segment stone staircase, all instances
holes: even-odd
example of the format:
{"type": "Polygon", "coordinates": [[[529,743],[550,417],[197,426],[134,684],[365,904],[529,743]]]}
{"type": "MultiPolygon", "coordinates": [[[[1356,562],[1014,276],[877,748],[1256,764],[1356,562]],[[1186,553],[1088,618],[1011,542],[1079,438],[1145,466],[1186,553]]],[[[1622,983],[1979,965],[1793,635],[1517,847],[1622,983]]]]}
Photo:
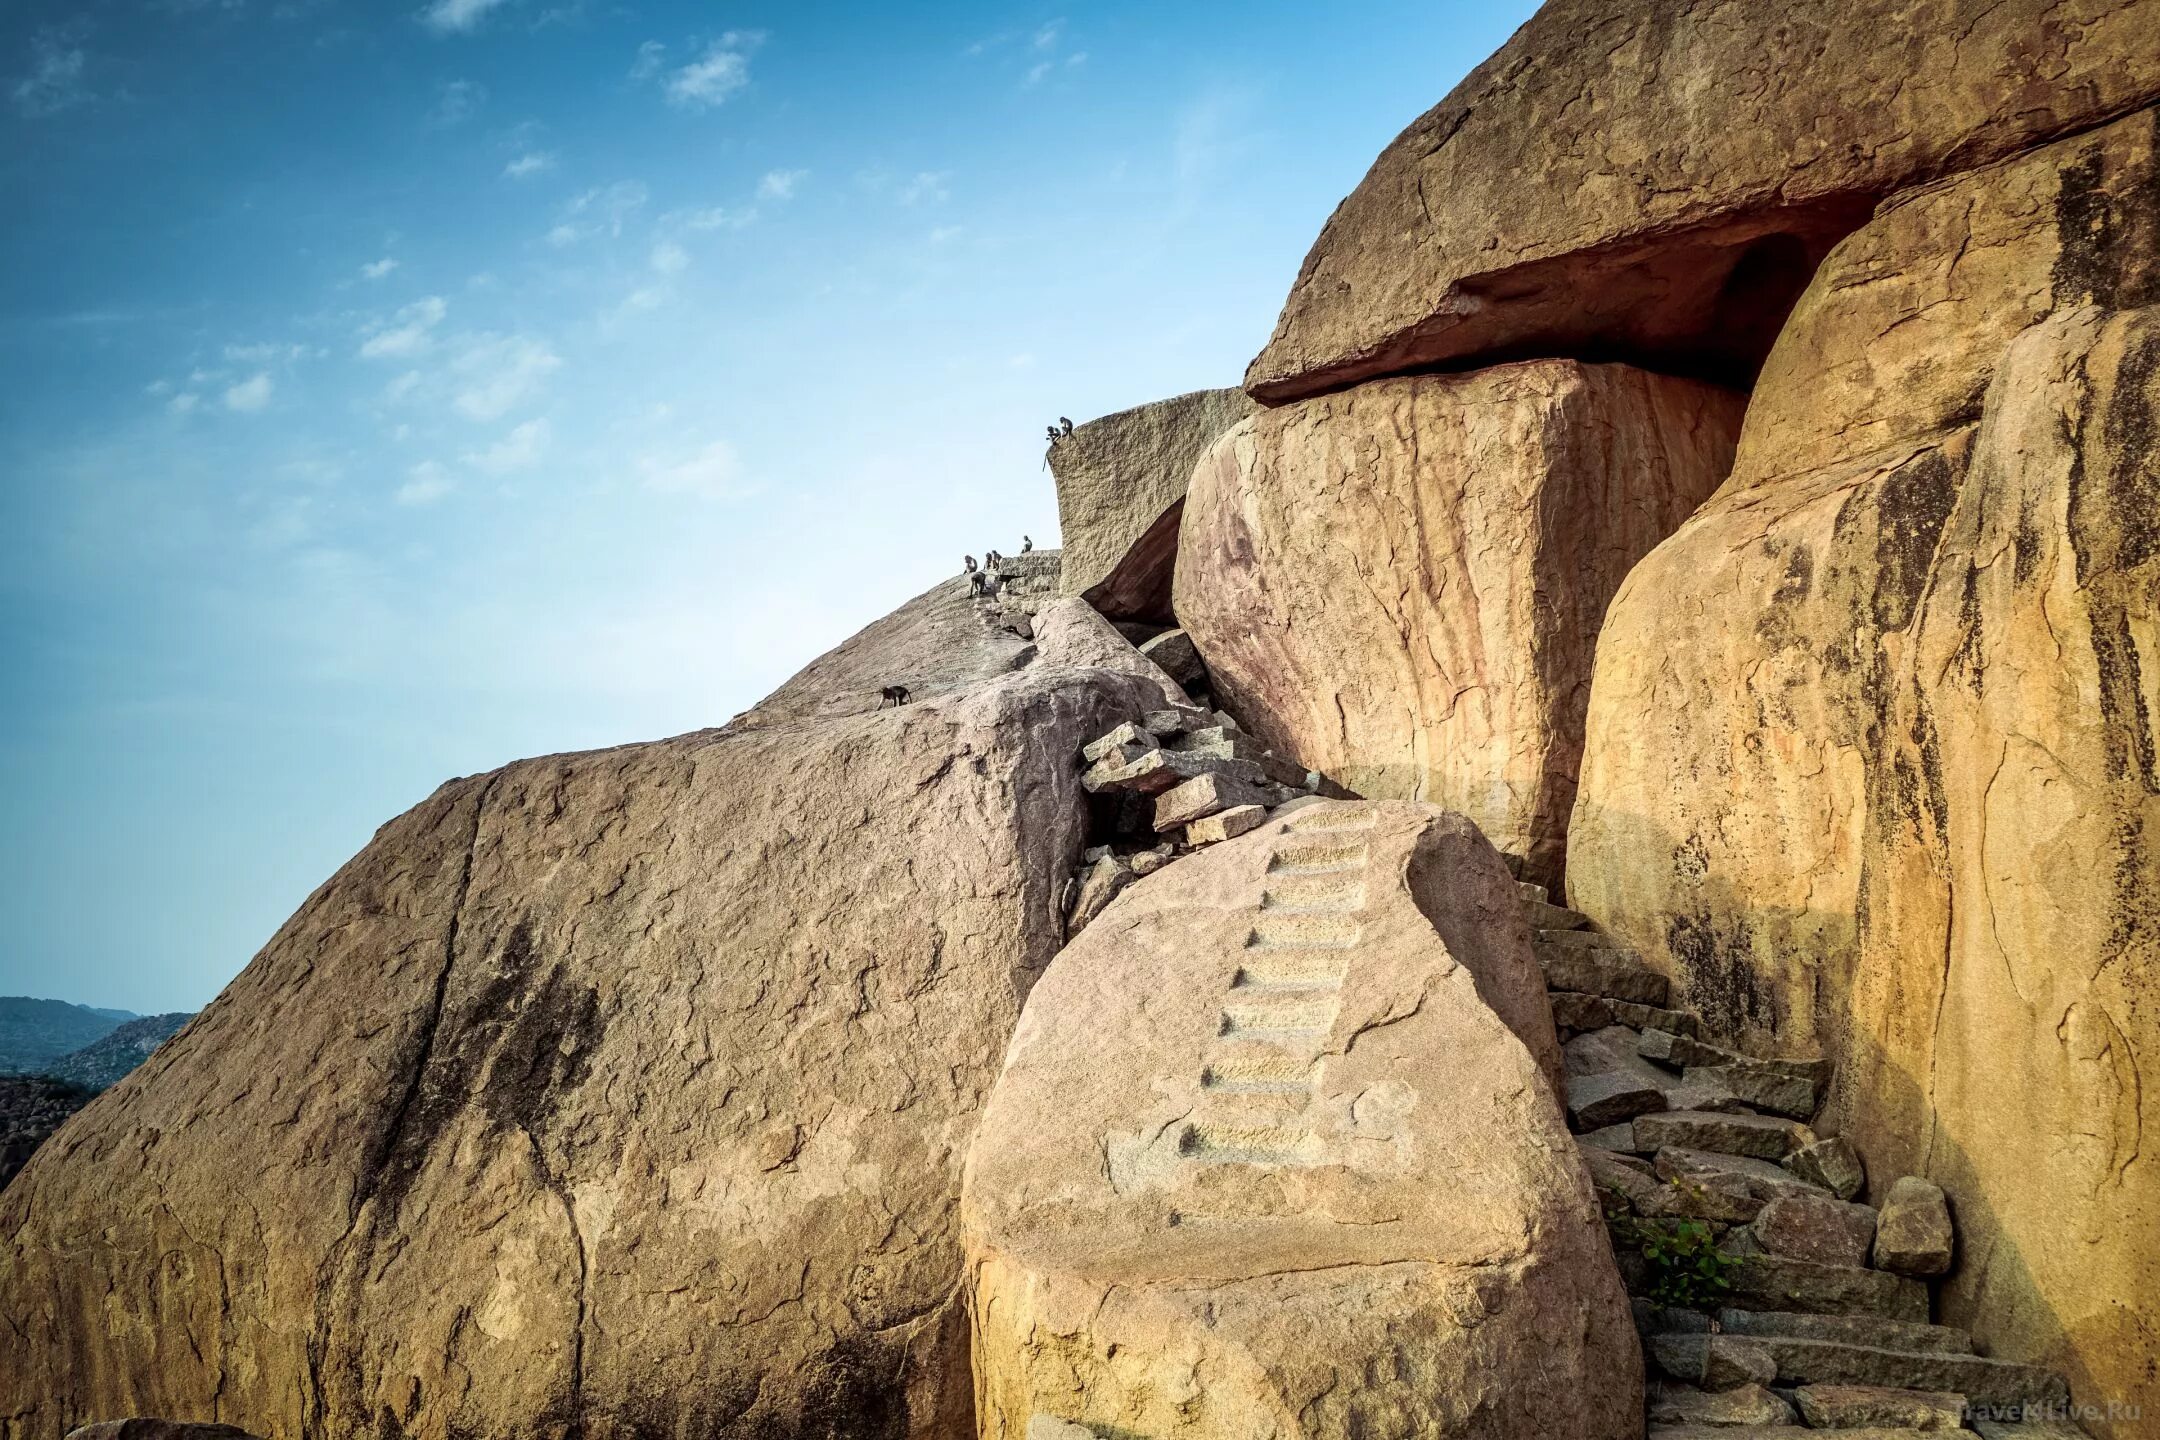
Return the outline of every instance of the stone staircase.
{"type": "Polygon", "coordinates": [[[1855,1201],[1866,1184],[1861,1159],[1843,1139],[1820,1139],[1809,1127],[1831,1078],[1826,1061],[1753,1056],[1703,1040],[1696,1016],[1669,1007],[1668,983],[1579,913],[1551,903],[1543,887],[1522,883],[1522,900],[1567,1060],[1567,1115],[1601,1199],[1645,1348],[1650,1440],[1756,1440],[1824,1434],[1851,1440],[1897,1440],[1977,1431],[1988,1440],[2065,1440],[2085,1434],[2067,1421],[2070,1394],[2057,1373],[1983,1356],[1966,1330],[1933,1324],[1928,1276],[1947,1271],[1953,1253],[1948,1213],[1936,1188],[1910,1177],[1889,1188],[1881,1211],[1855,1201]]]}

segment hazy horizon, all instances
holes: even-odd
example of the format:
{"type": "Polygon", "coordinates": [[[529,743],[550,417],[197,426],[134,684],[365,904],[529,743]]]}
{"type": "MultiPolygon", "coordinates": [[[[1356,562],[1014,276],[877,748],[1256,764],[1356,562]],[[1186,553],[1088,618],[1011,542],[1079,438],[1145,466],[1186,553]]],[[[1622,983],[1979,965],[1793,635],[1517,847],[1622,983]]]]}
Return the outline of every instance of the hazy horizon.
{"type": "Polygon", "coordinates": [[[1058,539],[1042,426],[1240,379],[1326,216],[1388,141],[1506,38],[1534,6],[1371,4],[1315,22],[1310,7],[1269,3],[1165,15],[1159,7],[588,4],[565,0],[428,0],[383,13],[343,0],[146,0],[14,6],[0,21],[0,171],[26,202],[0,239],[0,526],[10,667],[0,757],[13,803],[0,891],[15,928],[0,990],[148,1014],[202,1006],[372,832],[446,779],[531,755],[643,740],[725,722],[821,651],[956,569],[961,553],[1058,539]]]}

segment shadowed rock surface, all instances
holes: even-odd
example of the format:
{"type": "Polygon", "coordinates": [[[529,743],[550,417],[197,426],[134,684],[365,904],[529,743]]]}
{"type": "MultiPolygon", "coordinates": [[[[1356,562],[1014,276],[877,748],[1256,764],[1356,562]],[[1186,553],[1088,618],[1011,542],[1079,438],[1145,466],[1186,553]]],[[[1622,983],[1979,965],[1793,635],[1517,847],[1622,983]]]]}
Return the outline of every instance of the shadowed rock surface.
{"type": "Polygon", "coordinates": [[[1049,466],[1056,479],[1065,562],[1064,593],[1084,597],[1111,619],[1168,623],[1181,508],[1192,467],[1210,443],[1257,407],[1241,391],[1232,388],[1194,392],[1091,420],[1049,449],[1049,466]]]}
{"type": "Polygon", "coordinates": [[[1301,269],[1270,342],[1246,372],[1246,390],[1270,405],[1400,370],[1545,355],[1625,360],[1747,383],[1819,259],[1891,192],[2114,117],[2160,97],[2160,12],[2146,0],[1797,0],[1768,9],[1714,0],[1554,0],[1389,147],[1328,222],[1301,269]]]}
{"type": "MultiPolygon", "coordinates": [[[[960,685],[998,667],[1005,645],[990,634],[955,660],[953,689],[899,709],[812,720],[772,716],[851,703],[842,675],[905,669],[919,654],[862,637],[791,684],[761,723],[595,753],[530,760],[451,783],[393,823],[316,894],[197,1023],[65,1128],[0,1200],[0,1327],[11,1335],[0,1390],[0,1434],[46,1440],[85,1418],[131,1412],[234,1423],[268,1436],[517,1435],[964,1436],[969,1408],[955,1204],[962,1153],[1025,993],[1060,941],[1057,893],[1084,840],[1077,748],[1161,701],[1129,676],[1043,666],[960,685]]],[[[968,632],[940,592],[880,633],[968,632]]]]}

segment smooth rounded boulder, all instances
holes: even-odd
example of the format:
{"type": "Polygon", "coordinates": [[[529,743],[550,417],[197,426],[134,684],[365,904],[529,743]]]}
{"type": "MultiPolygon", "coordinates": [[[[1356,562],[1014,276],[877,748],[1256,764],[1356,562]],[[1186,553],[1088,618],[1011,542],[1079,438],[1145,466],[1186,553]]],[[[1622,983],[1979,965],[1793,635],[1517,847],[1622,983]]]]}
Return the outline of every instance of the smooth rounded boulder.
{"type": "Polygon", "coordinates": [[[980,1436],[1019,1440],[1052,1423],[1174,1440],[1411,1435],[1621,1440],[1642,1433],[1642,1374],[1638,1343],[1591,1188],[1556,1101],[1557,1048],[1512,883],[1498,855],[1464,818],[1408,802],[1314,804],[1170,865],[1130,886],[1059,956],[1032,995],[971,1151],[964,1191],[980,1436]]]}
{"type": "Polygon", "coordinates": [[[958,1437],[970,1428],[957,1191],[966,1146],[1028,988],[1062,942],[1059,892],[1086,839],[1077,751],[1090,738],[1163,704],[1155,686],[1116,671],[1049,664],[973,614],[964,582],[953,579],[805,673],[736,725],[650,744],[538,759],[452,782],[396,821],[314,895],[201,1018],[49,1141],[0,1199],[0,1415],[10,1438],[56,1440],[73,1423],[132,1412],[228,1423],[270,1437],[628,1435],[958,1437]],[[880,710],[879,684],[913,680],[914,702],[880,710]]]}
{"type": "Polygon", "coordinates": [[[1562,871],[1594,648],[1608,601],[1630,568],[1718,487],[1730,463],[1743,397],[1717,387],[1620,366],[1547,359],[1467,374],[1392,378],[1257,414],[1219,440],[1196,466],[1186,499],[1174,601],[1224,704],[1267,744],[1365,797],[1427,800],[1467,814],[1501,850],[1524,858],[1523,878],[1556,885],[1562,871]]]}

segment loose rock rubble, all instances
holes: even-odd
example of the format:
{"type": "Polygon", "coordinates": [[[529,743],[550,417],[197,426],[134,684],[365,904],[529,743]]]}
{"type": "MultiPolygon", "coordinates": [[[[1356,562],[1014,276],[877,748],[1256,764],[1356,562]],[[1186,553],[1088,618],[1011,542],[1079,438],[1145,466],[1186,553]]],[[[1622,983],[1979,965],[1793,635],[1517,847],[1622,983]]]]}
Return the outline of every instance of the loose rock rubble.
{"type": "Polygon", "coordinates": [[[1950,1271],[1956,1244],[1942,1189],[1911,1175],[1884,1187],[1881,1210],[1855,1202],[1867,1185],[1862,1157],[1843,1137],[1819,1137],[1809,1125],[1832,1077],[1821,1059],[1759,1056],[1701,1040],[1696,1016],[1662,1009],[1667,982],[1577,912],[1552,904],[1541,886],[1519,886],[1568,1060],[1567,1114],[1604,1210],[1653,1373],[1661,1378],[1649,1396],[1650,1440],[1767,1440],[1819,1431],[1888,1440],[1959,1429],[1967,1418],[2008,1440],[2078,1432],[2028,1428],[2026,1416],[2060,1413],[2070,1397],[2055,1372],[1983,1357],[1966,1331],[1932,1324],[1928,1279],[1950,1271]]]}
{"type": "MultiPolygon", "coordinates": [[[[1127,885],[1191,851],[1242,835],[1295,806],[1319,800],[1323,778],[1254,741],[1228,714],[1197,707],[1164,709],[1116,726],[1081,748],[1082,785],[1094,799],[1092,832],[1098,843],[1085,850],[1066,887],[1066,936],[1077,936],[1127,885]]],[[[1177,660],[1179,651],[1151,645],[1140,650],[1158,663],[1177,660]]],[[[1166,673],[1191,687],[1191,672],[1164,666],[1166,673]]]]}

